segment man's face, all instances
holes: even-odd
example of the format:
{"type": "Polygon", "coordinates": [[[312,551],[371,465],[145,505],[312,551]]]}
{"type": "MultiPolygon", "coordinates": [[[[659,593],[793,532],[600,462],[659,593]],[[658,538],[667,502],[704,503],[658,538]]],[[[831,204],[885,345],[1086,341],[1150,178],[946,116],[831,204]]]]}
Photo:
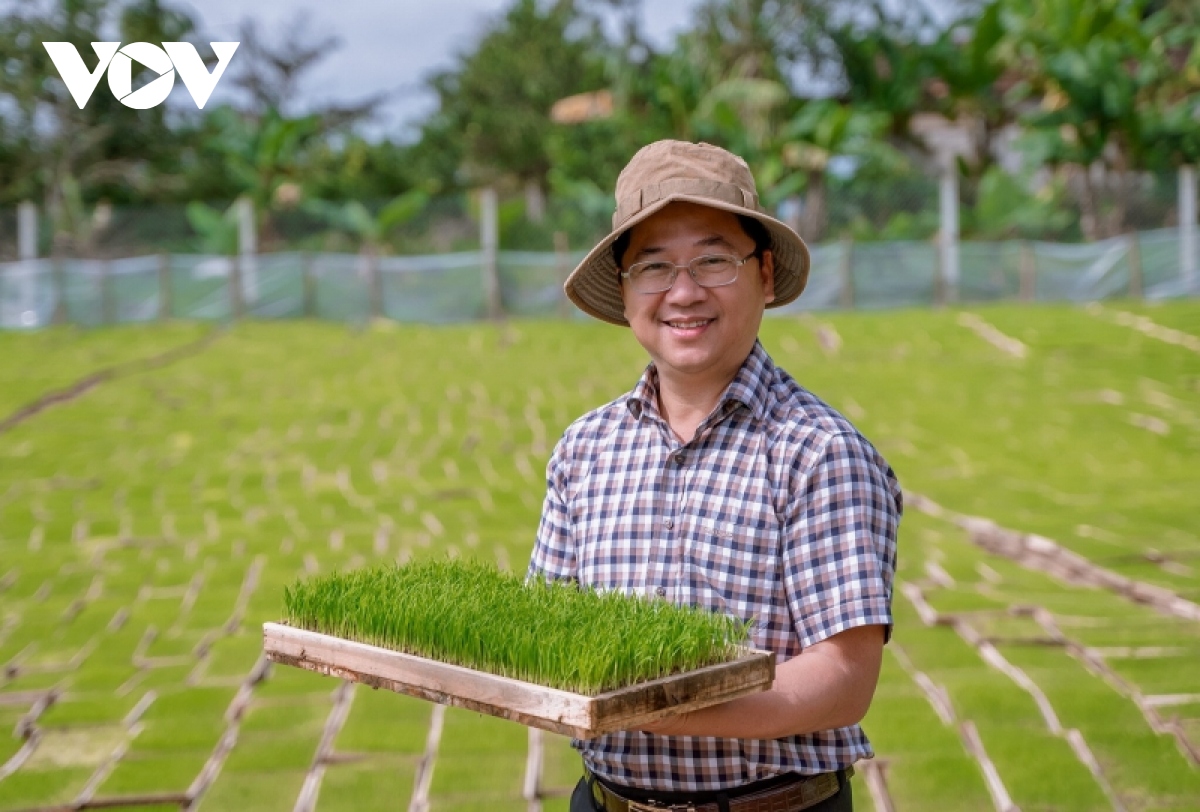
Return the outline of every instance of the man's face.
{"type": "MultiPolygon", "coordinates": [[[[650,295],[631,291],[627,283],[622,284],[624,314],[640,344],[646,349],[662,374],[684,383],[724,385],[729,382],[752,349],[766,304],[774,300],[773,257],[766,251],[761,260],[752,257],[741,267],[737,279],[730,285],[712,288],[701,287],[681,268],[671,289],[650,295]]],[[[688,202],[673,202],[631,229],[629,245],[622,259],[623,269],[648,260],[672,262],[682,266],[699,255],[731,254],[740,259],[751,253],[755,246],[733,213],[688,202]]]]}

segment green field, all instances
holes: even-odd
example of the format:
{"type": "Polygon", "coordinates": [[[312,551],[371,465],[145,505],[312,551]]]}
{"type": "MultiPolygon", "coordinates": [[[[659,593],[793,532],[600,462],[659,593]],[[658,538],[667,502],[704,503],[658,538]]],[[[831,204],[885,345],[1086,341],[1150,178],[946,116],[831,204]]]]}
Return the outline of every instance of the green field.
{"type": "MultiPolygon", "coordinates": [[[[518,725],[260,663],[260,623],[280,618],[284,586],[302,575],[386,560],[458,554],[523,571],[537,523],[546,458],[563,428],[578,414],[629,389],[645,362],[629,333],[603,325],[538,321],[423,328],[382,322],[365,329],[299,321],[242,324],[199,344],[210,328],[193,324],[0,334],[0,420],[105,368],[115,373],[0,432],[0,810],[68,808],[319,810],[563,810],[580,765],[563,738],[531,736],[518,725]],[[186,346],[157,364],[129,364],[186,346]]],[[[898,810],[1174,810],[1200,810],[1200,620],[1192,613],[1200,593],[1200,352],[1120,323],[1120,312],[1136,313],[1186,336],[1200,337],[1200,301],[1153,306],[1116,302],[1097,309],[1052,306],[837,314],[767,320],[762,341],[780,364],[856,422],[890,459],[911,499],[902,525],[895,633],[866,728],[879,756],[855,778],[858,809],[885,798],[898,810]],[[1050,540],[1108,574],[1103,585],[1072,584],[980,547],[970,516],[1050,540]]]]}

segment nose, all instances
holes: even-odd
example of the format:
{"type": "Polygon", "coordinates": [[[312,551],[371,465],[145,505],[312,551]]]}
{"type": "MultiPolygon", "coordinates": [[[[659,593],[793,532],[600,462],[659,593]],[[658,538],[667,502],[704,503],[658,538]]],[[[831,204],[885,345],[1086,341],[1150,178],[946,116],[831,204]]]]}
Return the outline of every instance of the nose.
{"type": "Polygon", "coordinates": [[[664,299],[674,305],[683,306],[694,303],[703,299],[707,296],[707,290],[698,284],[696,282],[686,268],[679,268],[676,278],[671,288],[665,292],[664,299]]]}

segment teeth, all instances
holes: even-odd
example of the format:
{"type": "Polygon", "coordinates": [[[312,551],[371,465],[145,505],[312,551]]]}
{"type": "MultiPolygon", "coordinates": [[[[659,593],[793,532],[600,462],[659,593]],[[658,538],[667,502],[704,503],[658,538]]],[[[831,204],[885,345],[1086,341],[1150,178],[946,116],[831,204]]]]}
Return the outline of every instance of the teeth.
{"type": "Polygon", "coordinates": [[[686,329],[698,327],[707,324],[709,320],[705,319],[701,320],[697,320],[682,322],[667,322],[673,327],[679,329],[686,329]]]}

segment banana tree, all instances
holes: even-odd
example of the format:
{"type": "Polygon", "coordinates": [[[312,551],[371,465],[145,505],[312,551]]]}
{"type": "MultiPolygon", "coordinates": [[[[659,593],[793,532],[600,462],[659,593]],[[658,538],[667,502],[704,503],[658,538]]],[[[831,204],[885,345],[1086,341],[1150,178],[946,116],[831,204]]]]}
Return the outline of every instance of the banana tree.
{"type": "Polygon", "coordinates": [[[1011,105],[1007,104],[1004,95],[1008,67],[1001,59],[999,45],[1005,33],[1001,20],[1001,2],[989,2],[979,13],[943,30],[930,50],[936,76],[930,83],[937,109],[948,118],[966,125],[966,131],[974,141],[972,151],[974,159],[968,169],[982,176],[991,165],[993,141],[1000,131],[1015,121],[1016,115],[1011,105]]]}
{"type": "Polygon", "coordinates": [[[1086,237],[1097,240],[1123,231],[1133,158],[1141,152],[1145,143],[1144,118],[1140,103],[1147,85],[1159,73],[1142,18],[1142,2],[1123,0],[997,0],[1003,34],[998,43],[999,55],[1023,77],[1008,94],[1010,103],[1036,103],[1036,108],[1021,118],[1028,130],[1024,140],[1035,162],[1072,168],[1078,180],[1081,227],[1086,237]],[[1108,212],[1102,211],[1101,194],[1091,170],[1099,165],[1122,181],[1108,212]]]}
{"type": "Polygon", "coordinates": [[[1166,4],[1146,20],[1145,29],[1150,39],[1150,52],[1162,55],[1154,64],[1160,68],[1161,74],[1146,87],[1141,107],[1144,125],[1143,151],[1135,157],[1150,169],[1172,169],[1200,164],[1200,11],[1193,4],[1166,4]]]}
{"type": "Polygon", "coordinates": [[[190,226],[197,236],[197,247],[202,253],[229,256],[236,254],[238,250],[238,230],[237,207],[234,203],[222,211],[199,201],[191,201],[186,205],[185,213],[190,226]]]}
{"type": "Polygon", "coordinates": [[[932,35],[941,28],[923,3],[894,4],[875,0],[867,0],[857,14],[839,16],[836,23],[826,19],[823,33],[833,47],[840,69],[843,88],[841,100],[857,107],[886,113],[888,117],[887,135],[896,142],[913,141],[909,122],[919,113],[938,109],[939,102],[935,95],[939,65],[938,49],[944,46],[932,35]]]}
{"type": "Polygon", "coordinates": [[[95,253],[97,239],[110,225],[112,217],[112,205],[105,201],[100,201],[94,207],[84,204],[80,182],[75,176],[65,172],[59,180],[59,196],[48,212],[51,218],[55,251],[69,251],[80,256],[89,256],[95,253]]]}
{"type": "Polygon", "coordinates": [[[321,119],[317,114],[289,118],[272,108],[259,118],[251,117],[228,107],[219,107],[206,118],[205,127],[211,134],[206,140],[206,149],[216,153],[242,194],[252,201],[260,234],[269,228],[269,214],[277,200],[277,193],[281,185],[299,181],[303,175],[306,153],[324,131],[321,119]]]}
{"type": "Polygon", "coordinates": [[[809,101],[783,126],[779,140],[779,165],[781,174],[789,169],[804,173],[805,202],[800,222],[801,235],[812,243],[822,238],[828,224],[827,185],[828,171],[832,160],[839,157],[865,157],[873,155],[894,163],[903,163],[903,156],[882,138],[889,126],[890,118],[885,112],[864,110],[829,99],[809,101]]]}
{"type": "Polygon", "coordinates": [[[408,191],[394,198],[373,215],[359,200],[337,203],[322,201],[311,201],[303,205],[306,210],[322,219],[334,228],[352,235],[360,241],[360,252],[365,256],[376,256],[387,250],[387,238],[392,231],[410,221],[426,207],[430,198],[429,194],[423,187],[408,191]]]}
{"type": "Polygon", "coordinates": [[[719,83],[704,96],[696,112],[697,128],[702,133],[706,130],[719,133],[734,151],[744,155],[751,164],[757,163],[759,155],[773,146],[772,141],[783,114],[792,98],[792,94],[781,81],[762,78],[730,78],[719,83]]]}

